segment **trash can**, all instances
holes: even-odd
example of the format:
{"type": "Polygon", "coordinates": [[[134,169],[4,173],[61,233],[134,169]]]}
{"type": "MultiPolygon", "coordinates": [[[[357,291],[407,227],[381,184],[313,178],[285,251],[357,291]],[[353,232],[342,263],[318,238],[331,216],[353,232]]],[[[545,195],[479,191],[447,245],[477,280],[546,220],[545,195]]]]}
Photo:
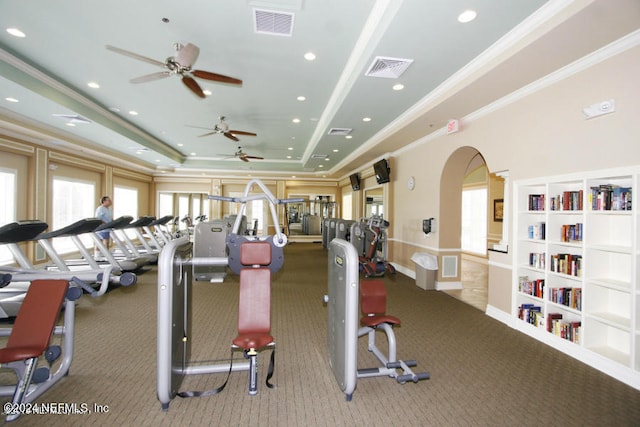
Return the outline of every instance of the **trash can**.
{"type": "Polygon", "coordinates": [[[434,290],[438,266],[437,265],[437,256],[427,253],[416,252],[412,255],[411,259],[416,265],[416,285],[421,288],[427,290],[434,290]]]}

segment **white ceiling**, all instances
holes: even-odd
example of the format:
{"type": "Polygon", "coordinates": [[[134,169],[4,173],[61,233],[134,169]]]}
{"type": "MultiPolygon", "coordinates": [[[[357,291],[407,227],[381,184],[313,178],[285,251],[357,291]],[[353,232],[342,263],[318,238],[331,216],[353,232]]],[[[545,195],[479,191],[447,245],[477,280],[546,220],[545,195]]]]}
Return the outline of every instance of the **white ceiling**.
{"type": "Polygon", "coordinates": [[[207,1],[129,0],[29,0],[3,0],[0,4],[0,133],[55,147],[116,159],[152,172],[295,175],[338,178],[445,125],[448,119],[461,117],[639,28],[640,4],[637,0],[431,0],[211,0],[207,1]],[[197,98],[175,76],[140,84],[130,84],[129,79],[162,70],[152,65],[105,49],[109,44],[162,62],[174,53],[173,44],[189,42],[200,47],[200,55],[193,68],[243,79],[241,86],[196,80],[213,93],[205,99],[197,98]],[[294,13],[292,37],[267,35],[254,32],[253,8],[294,13]],[[364,76],[376,56],[413,59],[405,73],[395,79],[364,76]],[[226,116],[229,128],[258,133],[235,142],[220,134],[198,137],[208,131],[192,127],[214,128],[219,116],[226,116]],[[239,145],[249,154],[265,158],[247,163],[231,157],[239,145]],[[70,127],[65,120],[53,114],[79,115],[91,121],[70,127]],[[477,11],[477,18],[468,24],[458,23],[457,16],[468,8],[477,11]],[[352,128],[351,138],[327,135],[330,128],[352,128]],[[8,28],[19,28],[27,37],[17,38],[4,31],[8,28]],[[316,61],[306,61],[302,55],[310,51],[316,54],[316,61]],[[400,92],[391,88],[398,82],[405,86],[400,92]],[[88,82],[98,82],[100,89],[87,87],[88,82]]]}

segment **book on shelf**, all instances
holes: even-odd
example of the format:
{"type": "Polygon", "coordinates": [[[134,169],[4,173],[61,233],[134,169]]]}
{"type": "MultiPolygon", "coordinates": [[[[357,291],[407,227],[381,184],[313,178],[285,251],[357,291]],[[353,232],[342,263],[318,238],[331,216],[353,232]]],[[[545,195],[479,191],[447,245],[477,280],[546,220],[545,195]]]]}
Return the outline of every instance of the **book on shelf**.
{"type": "Polygon", "coordinates": [[[557,211],[577,211],[583,209],[583,190],[579,190],[575,191],[565,191],[555,197],[551,197],[550,204],[550,210],[557,211]]]}
{"type": "Polygon", "coordinates": [[[557,304],[563,305],[576,310],[581,311],[581,301],[582,289],[573,287],[562,287],[560,288],[551,288],[549,291],[549,300],[557,304]]]}
{"type": "Polygon", "coordinates": [[[543,320],[542,307],[532,304],[524,303],[520,305],[518,312],[518,318],[532,325],[539,326],[543,320]]]}
{"type": "Polygon", "coordinates": [[[566,340],[579,344],[581,332],[581,321],[574,321],[563,319],[563,315],[559,313],[549,313],[547,316],[547,331],[566,340]]]}
{"type": "Polygon", "coordinates": [[[573,254],[561,253],[563,254],[559,254],[551,255],[550,260],[550,271],[554,272],[578,277],[582,277],[582,256],[573,254]]]}
{"type": "Polygon", "coordinates": [[[561,226],[561,242],[578,242],[582,241],[583,237],[583,223],[577,223],[575,224],[567,224],[561,226]]]}
{"type": "Polygon", "coordinates": [[[545,195],[543,194],[530,194],[528,200],[528,209],[531,211],[544,211],[545,209],[545,195]]]}
{"type": "Polygon", "coordinates": [[[526,294],[539,298],[543,298],[544,293],[545,279],[538,279],[530,280],[528,276],[521,276],[519,279],[519,291],[526,294]]]}
{"type": "Polygon", "coordinates": [[[602,185],[590,187],[590,195],[591,209],[595,211],[613,210],[616,211],[628,211],[632,209],[632,189],[628,187],[623,187],[612,184],[602,184],[602,185]]]}
{"type": "Polygon", "coordinates": [[[546,234],[546,226],[545,222],[538,222],[536,223],[528,226],[528,233],[529,239],[540,240],[545,240],[546,234]]]}
{"type": "Polygon", "coordinates": [[[529,253],[529,266],[539,269],[545,269],[546,262],[545,261],[545,253],[529,253]]]}

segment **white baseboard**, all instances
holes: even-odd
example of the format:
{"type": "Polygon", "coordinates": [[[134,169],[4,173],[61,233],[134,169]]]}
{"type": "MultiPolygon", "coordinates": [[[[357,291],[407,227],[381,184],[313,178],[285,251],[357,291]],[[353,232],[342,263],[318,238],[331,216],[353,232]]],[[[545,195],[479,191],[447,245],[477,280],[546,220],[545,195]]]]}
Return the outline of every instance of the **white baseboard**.
{"type": "Polygon", "coordinates": [[[485,309],[485,314],[509,326],[512,326],[513,318],[510,314],[499,309],[491,305],[487,304],[486,311],[485,309]]]}
{"type": "Polygon", "coordinates": [[[462,282],[458,281],[459,282],[440,282],[436,281],[435,284],[435,289],[440,291],[445,290],[459,290],[463,289],[463,287],[462,282]]]}

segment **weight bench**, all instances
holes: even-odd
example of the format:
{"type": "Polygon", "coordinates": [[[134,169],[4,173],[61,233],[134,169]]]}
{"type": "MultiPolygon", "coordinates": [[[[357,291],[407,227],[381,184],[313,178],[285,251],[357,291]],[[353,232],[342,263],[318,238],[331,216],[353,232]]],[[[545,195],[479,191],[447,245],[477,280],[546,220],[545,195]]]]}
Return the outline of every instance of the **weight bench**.
{"type": "Polygon", "coordinates": [[[78,288],[70,288],[67,280],[36,280],[31,283],[9,335],[6,347],[0,349],[0,367],[13,369],[16,373],[18,381],[15,387],[2,386],[1,395],[11,395],[11,389],[13,389],[10,411],[5,410],[7,422],[19,418],[21,405],[31,402],[52,386],[68,372],[72,354],[66,354],[62,364],[55,375],[50,375],[49,368],[43,367],[36,369],[38,358],[43,355],[51,365],[62,353],[60,346],[49,346],[51,337],[54,332],[63,302],[67,299],[64,328],[70,328],[64,334],[71,333],[71,341],[65,341],[68,352],[72,352],[74,302],[83,292],[78,288]]]}
{"type": "Polygon", "coordinates": [[[363,316],[360,320],[362,326],[358,331],[358,338],[368,334],[368,351],[372,352],[381,363],[383,367],[358,369],[357,378],[380,376],[387,376],[395,378],[401,384],[411,381],[415,382],[430,378],[430,374],[426,372],[416,374],[409,368],[417,365],[416,360],[396,360],[396,339],[393,329],[393,325],[400,325],[401,321],[397,317],[386,314],[386,290],[384,284],[381,280],[363,280],[360,284],[360,303],[363,316]],[[388,343],[388,356],[385,356],[375,343],[375,333],[380,329],[386,334],[388,343]],[[402,369],[402,374],[398,374],[398,369],[402,369]]]}
{"type": "Polygon", "coordinates": [[[240,246],[240,263],[243,267],[240,271],[238,325],[238,335],[233,341],[233,347],[244,350],[245,358],[249,358],[249,395],[257,395],[257,358],[258,352],[268,347],[272,349],[271,361],[266,382],[266,386],[273,388],[269,381],[273,373],[275,339],[270,334],[271,294],[271,271],[269,267],[272,259],[271,243],[263,241],[245,241],[240,246]]]}

